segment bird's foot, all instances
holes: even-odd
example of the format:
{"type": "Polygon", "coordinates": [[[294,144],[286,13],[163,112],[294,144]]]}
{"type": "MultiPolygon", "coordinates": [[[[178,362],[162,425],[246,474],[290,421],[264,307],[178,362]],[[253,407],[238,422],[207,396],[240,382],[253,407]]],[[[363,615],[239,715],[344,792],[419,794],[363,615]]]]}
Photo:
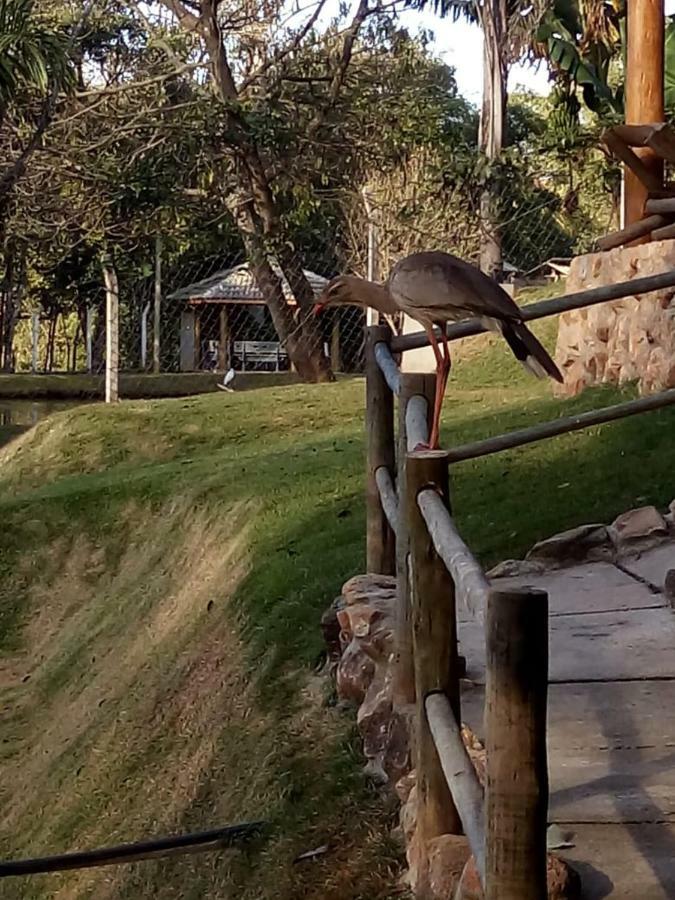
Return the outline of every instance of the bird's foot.
{"type": "Polygon", "coordinates": [[[430,445],[428,443],[424,443],[420,442],[420,443],[416,444],[413,449],[413,452],[426,451],[430,449],[430,445]]]}

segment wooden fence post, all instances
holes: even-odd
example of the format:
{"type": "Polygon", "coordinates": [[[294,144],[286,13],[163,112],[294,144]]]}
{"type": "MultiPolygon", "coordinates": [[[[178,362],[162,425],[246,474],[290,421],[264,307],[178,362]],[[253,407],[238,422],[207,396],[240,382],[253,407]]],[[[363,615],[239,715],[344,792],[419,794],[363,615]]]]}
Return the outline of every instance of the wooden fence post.
{"type": "Polygon", "coordinates": [[[418,809],[417,825],[421,841],[425,842],[442,834],[461,834],[461,823],[442,769],[427,720],[425,706],[426,696],[433,691],[441,691],[448,697],[457,721],[461,721],[460,710],[454,583],[444,564],[435,552],[427,527],[417,504],[417,496],[422,489],[432,487],[448,502],[448,464],[444,451],[424,451],[409,454],[407,460],[406,510],[410,539],[412,622],[416,692],[415,764],[417,773],[418,809]]]}
{"type": "Polygon", "coordinates": [[[411,619],[412,615],[408,567],[410,549],[406,508],[406,462],[408,452],[406,418],[408,399],[415,394],[422,395],[427,399],[429,415],[433,409],[435,393],[435,374],[401,373],[401,391],[399,397],[398,412],[397,485],[400,512],[396,546],[397,603],[396,622],[396,663],[394,669],[394,695],[397,706],[415,703],[415,682],[411,619]]]}
{"type": "Polygon", "coordinates": [[[489,596],[486,626],[486,647],[487,661],[485,715],[487,770],[486,815],[486,900],[547,900],[547,847],[546,842],[548,791],[546,722],[548,675],[548,597],[545,591],[523,588],[518,590],[495,592],[489,596]]]}
{"type": "Polygon", "coordinates": [[[366,424],[367,458],[366,512],[367,518],[366,553],[367,572],[390,575],[395,574],[395,536],[390,527],[380,500],[375,474],[378,467],[385,465],[393,476],[395,471],[395,451],[393,417],[393,395],[378,365],[374,355],[375,343],[382,341],[389,343],[391,339],[391,331],[386,324],[367,328],[366,353],[366,424]]]}

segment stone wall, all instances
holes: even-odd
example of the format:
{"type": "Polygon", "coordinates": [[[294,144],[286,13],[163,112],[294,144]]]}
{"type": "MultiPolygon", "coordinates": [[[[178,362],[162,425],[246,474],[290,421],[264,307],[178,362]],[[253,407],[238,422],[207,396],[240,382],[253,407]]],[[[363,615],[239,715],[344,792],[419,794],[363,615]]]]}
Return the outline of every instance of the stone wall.
{"type": "MultiPolygon", "coordinates": [[[[566,381],[555,390],[564,395],[577,395],[587,386],[603,383],[621,384],[637,380],[641,393],[649,393],[675,386],[675,289],[669,289],[635,297],[631,297],[570,312],[560,317],[555,357],[566,381]]],[[[572,262],[565,292],[570,293],[664,272],[675,268],[675,239],[576,257],[572,262]]]]}

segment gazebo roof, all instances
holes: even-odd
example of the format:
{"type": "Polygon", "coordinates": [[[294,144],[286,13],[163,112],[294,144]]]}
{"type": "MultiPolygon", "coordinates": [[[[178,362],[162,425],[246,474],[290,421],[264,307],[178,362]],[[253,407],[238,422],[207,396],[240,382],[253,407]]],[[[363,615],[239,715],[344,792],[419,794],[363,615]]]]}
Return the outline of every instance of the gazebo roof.
{"type": "MultiPolygon", "coordinates": [[[[182,300],[195,304],[224,302],[245,304],[250,303],[263,303],[264,299],[246,262],[229,269],[221,270],[202,280],[178,289],[169,294],[167,299],[182,300]]],[[[303,270],[306,278],[317,296],[329,280],[308,270],[303,270]]],[[[273,269],[280,278],[285,298],[291,306],[295,303],[290,287],[278,266],[273,264],[273,269]]]]}

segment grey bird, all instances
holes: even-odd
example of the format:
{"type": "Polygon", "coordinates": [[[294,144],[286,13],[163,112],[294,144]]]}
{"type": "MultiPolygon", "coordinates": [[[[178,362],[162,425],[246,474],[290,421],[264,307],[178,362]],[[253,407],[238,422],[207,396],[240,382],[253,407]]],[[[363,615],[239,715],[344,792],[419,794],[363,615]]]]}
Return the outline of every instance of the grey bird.
{"type": "Polygon", "coordinates": [[[387,315],[403,312],[420,323],[429,337],[436,361],[436,398],[429,445],[430,450],[438,448],[441,407],[451,365],[450,350],[446,335],[446,324],[468,318],[479,318],[486,329],[497,332],[503,336],[516,358],[537,377],[551,377],[559,382],[563,381],[561,373],[547,351],[524,323],[521,310],[501,286],[474,266],[448,253],[437,251],[410,254],[396,264],[383,285],[353,276],[338,276],[330,281],[318,299],[315,313],[328,306],[345,305],[369,306],[387,315]],[[433,327],[439,326],[441,334],[441,348],[433,327]]]}

